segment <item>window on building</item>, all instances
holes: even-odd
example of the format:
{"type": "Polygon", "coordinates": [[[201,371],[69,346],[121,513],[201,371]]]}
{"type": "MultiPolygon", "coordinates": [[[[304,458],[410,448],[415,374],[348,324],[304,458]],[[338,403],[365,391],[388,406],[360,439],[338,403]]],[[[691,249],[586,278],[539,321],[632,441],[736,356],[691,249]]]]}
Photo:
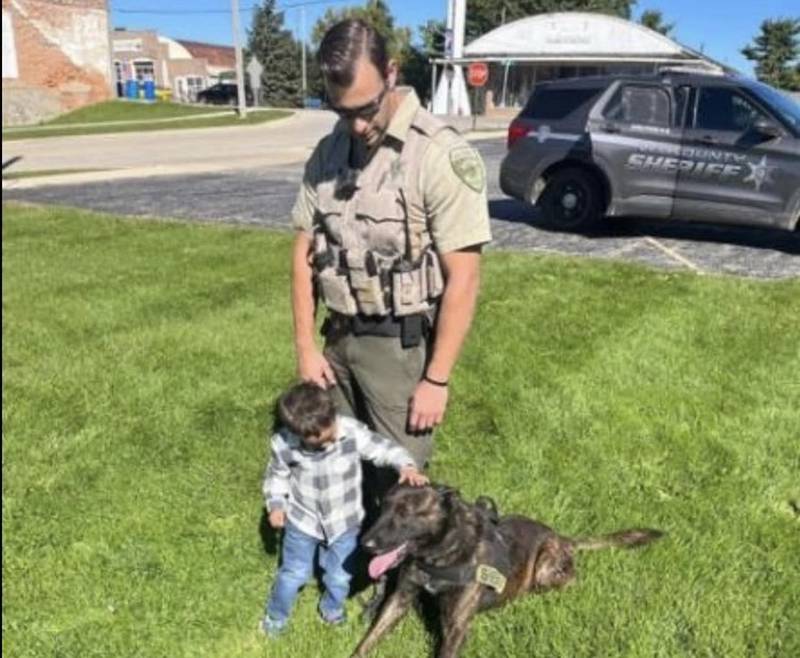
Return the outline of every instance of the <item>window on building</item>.
{"type": "Polygon", "coordinates": [[[186,80],[189,97],[193,101],[197,100],[197,95],[201,90],[205,88],[205,82],[203,78],[198,76],[188,76],[186,80]]]}
{"type": "Polygon", "coordinates": [[[632,124],[663,127],[668,127],[670,120],[670,103],[668,94],[664,89],[652,86],[634,85],[627,85],[620,88],[609,103],[603,114],[608,119],[632,124]]]}
{"type": "Polygon", "coordinates": [[[134,64],[134,73],[137,81],[142,82],[150,80],[155,80],[154,65],[153,61],[136,61],[134,64]]]}
{"type": "Polygon", "coordinates": [[[193,102],[197,100],[197,94],[202,90],[206,88],[206,81],[204,77],[200,76],[184,76],[176,79],[178,97],[183,100],[193,102]]]}

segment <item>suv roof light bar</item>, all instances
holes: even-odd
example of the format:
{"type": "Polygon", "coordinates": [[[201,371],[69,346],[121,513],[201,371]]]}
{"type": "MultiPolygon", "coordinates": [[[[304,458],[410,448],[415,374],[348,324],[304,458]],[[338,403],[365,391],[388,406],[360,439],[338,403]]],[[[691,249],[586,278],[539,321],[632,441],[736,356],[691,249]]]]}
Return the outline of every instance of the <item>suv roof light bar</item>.
{"type": "Polygon", "coordinates": [[[696,66],[666,66],[658,69],[658,73],[661,75],[665,75],[675,73],[684,73],[706,75],[724,77],[728,74],[723,70],[715,68],[707,68],[696,66]]]}

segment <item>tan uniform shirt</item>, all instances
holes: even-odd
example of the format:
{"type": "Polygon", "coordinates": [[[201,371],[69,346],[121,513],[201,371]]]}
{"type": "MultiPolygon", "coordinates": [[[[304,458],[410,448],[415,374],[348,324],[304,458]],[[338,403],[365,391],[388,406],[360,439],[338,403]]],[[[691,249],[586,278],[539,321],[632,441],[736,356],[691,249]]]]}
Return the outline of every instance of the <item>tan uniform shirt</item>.
{"type": "MultiPolygon", "coordinates": [[[[450,130],[442,130],[435,135],[426,151],[419,171],[422,205],[412,204],[409,212],[426,219],[437,251],[442,254],[489,242],[491,238],[486,191],[485,168],[479,154],[462,136],[450,130]]],[[[321,154],[325,152],[330,135],[320,142],[306,165],[304,179],[292,212],[292,221],[296,229],[310,232],[317,203],[316,186],[322,179],[323,164],[321,154]]],[[[409,89],[390,122],[384,141],[378,149],[392,148],[385,142],[392,139],[404,142],[421,103],[413,90],[409,89]]],[[[352,138],[357,151],[363,147],[358,139],[352,138]]],[[[342,148],[350,148],[349,140],[341,140],[342,148]]],[[[346,126],[338,123],[335,130],[346,130],[346,126]]]]}

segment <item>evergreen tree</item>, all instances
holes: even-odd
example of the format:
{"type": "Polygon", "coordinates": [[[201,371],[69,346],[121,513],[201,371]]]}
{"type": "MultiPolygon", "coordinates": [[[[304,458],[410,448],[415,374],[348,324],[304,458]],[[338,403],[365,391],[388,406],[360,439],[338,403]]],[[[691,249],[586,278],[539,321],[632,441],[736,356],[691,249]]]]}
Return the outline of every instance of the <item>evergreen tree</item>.
{"type": "Polygon", "coordinates": [[[262,88],[263,100],[266,104],[276,106],[300,106],[302,102],[302,85],[301,46],[294,39],[290,31],[283,27],[284,19],[283,12],[276,11],[276,0],[263,0],[262,4],[255,7],[251,28],[248,33],[248,52],[257,58],[263,67],[262,80],[262,88]]]}
{"type": "Polygon", "coordinates": [[[445,42],[446,22],[442,20],[435,20],[431,19],[419,28],[420,35],[422,40],[423,52],[430,57],[443,57],[445,53],[445,42]]]}
{"type": "Polygon", "coordinates": [[[776,87],[793,91],[800,91],[800,18],[784,19],[765,20],[761,26],[761,33],[755,38],[753,43],[742,49],[742,53],[749,59],[756,62],[755,72],[758,79],[776,87]]]}
{"type": "Polygon", "coordinates": [[[663,15],[661,11],[657,10],[646,10],[641,16],[639,22],[646,27],[662,34],[666,36],[670,36],[674,29],[675,25],[674,23],[664,23],[663,15]]]}

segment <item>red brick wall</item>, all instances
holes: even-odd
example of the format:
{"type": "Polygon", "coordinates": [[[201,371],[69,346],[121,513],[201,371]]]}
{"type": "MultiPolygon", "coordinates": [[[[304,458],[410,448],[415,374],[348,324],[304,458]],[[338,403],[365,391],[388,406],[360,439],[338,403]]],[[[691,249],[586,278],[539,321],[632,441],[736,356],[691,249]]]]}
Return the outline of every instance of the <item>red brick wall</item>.
{"type": "Polygon", "coordinates": [[[2,0],[2,8],[11,15],[19,75],[17,79],[3,79],[3,123],[22,123],[46,118],[54,113],[67,111],[80,106],[108,99],[110,95],[110,56],[108,38],[108,19],[105,0],[2,0]]]}

